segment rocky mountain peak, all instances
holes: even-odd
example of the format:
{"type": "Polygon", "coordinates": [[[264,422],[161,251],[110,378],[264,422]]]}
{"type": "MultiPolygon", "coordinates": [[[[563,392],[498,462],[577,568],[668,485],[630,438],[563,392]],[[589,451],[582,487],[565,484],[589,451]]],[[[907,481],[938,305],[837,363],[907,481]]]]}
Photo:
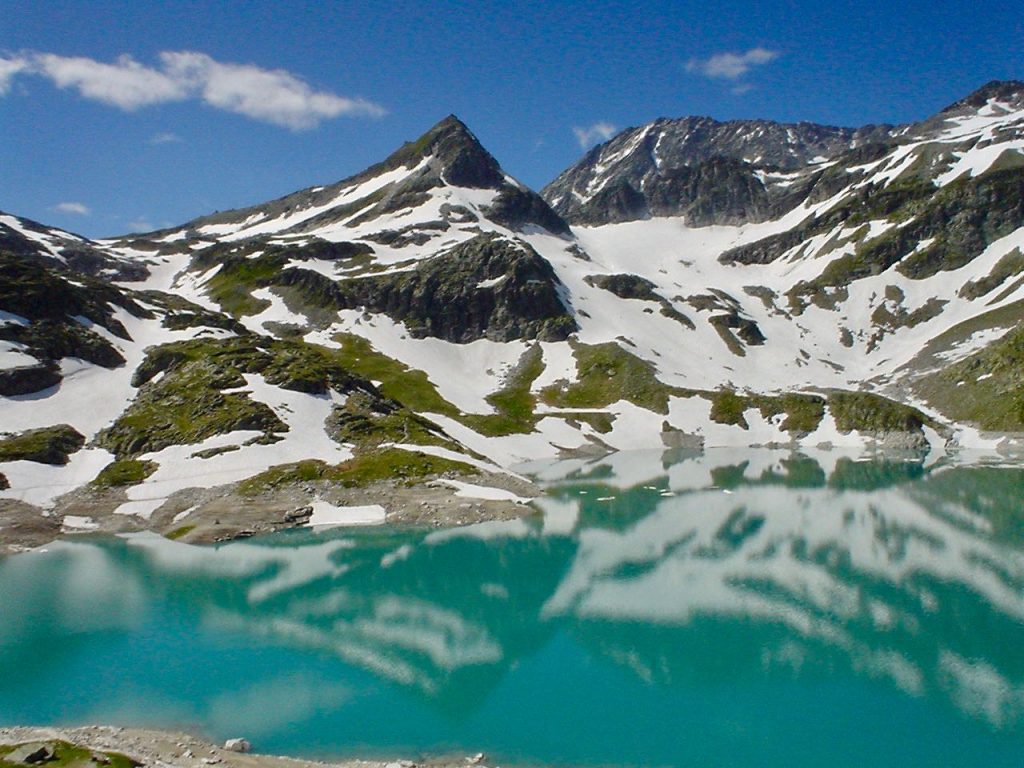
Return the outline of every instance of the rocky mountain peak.
{"type": "MultiPolygon", "coordinates": [[[[665,216],[681,217],[691,226],[756,222],[778,217],[808,199],[823,200],[839,191],[848,175],[828,171],[829,163],[855,168],[881,159],[898,145],[937,142],[933,147],[914,149],[913,168],[889,169],[898,175],[906,171],[924,179],[938,179],[948,172],[957,175],[968,169],[958,158],[982,137],[974,131],[976,116],[988,126],[984,142],[1012,141],[1024,132],[1024,82],[993,80],[924,121],[902,126],[869,125],[854,129],[805,122],[781,123],[765,120],[736,120],[723,122],[700,116],[656,120],[638,128],[627,129],[591,151],[542,190],[542,195],[562,217],[573,223],[593,225],[665,216]],[[954,149],[949,143],[954,140],[965,144],[954,149]]],[[[1002,163],[1018,164],[1013,147],[1002,163]]]]}
{"type": "Polygon", "coordinates": [[[416,165],[423,159],[429,157],[435,160],[445,181],[452,185],[471,188],[500,188],[506,181],[498,163],[463,122],[454,115],[448,115],[415,141],[406,143],[382,164],[389,167],[416,165]]]}
{"type": "Polygon", "coordinates": [[[542,195],[561,216],[574,223],[596,224],[658,216],[685,216],[694,226],[762,219],[775,213],[777,206],[766,198],[760,172],[791,173],[826,161],[868,143],[891,139],[891,126],[870,126],[854,129],[804,122],[788,124],[765,120],[737,120],[724,122],[700,115],[673,119],[661,118],[641,127],[627,129],[595,149],[542,190],[542,195]],[[714,197],[714,205],[705,204],[714,197]]]}
{"type": "Polygon", "coordinates": [[[1024,108],[1024,82],[1015,80],[1002,81],[998,80],[992,80],[965,97],[944,108],[939,114],[956,113],[977,110],[994,100],[1012,106],[1024,108]]]}
{"type": "MultiPolygon", "coordinates": [[[[406,142],[384,160],[355,175],[328,186],[311,187],[256,206],[217,213],[190,221],[182,228],[189,237],[229,236],[234,241],[252,236],[319,235],[342,228],[346,238],[368,237],[379,241],[378,235],[430,239],[425,233],[412,231],[421,223],[434,233],[447,228],[449,217],[459,218],[462,225],[482,217],[517,231],[535,225],[557,234],[568,235],[568,225],[535,193],[506,175],[497,161],[458,117],[450,114],[415,140],[406,142]],[[467,203],[457,189],[495,190],[491,203],[467,203]],[[424,209],[425,220],[407,214],[401,234],[391,220],[398,211],[424,209]],[[455,195],[444,206],[446,213],[430,208],[430,200],[455,195]]],[[[150,234],[173,237],[175,229],[150,234]]]]}

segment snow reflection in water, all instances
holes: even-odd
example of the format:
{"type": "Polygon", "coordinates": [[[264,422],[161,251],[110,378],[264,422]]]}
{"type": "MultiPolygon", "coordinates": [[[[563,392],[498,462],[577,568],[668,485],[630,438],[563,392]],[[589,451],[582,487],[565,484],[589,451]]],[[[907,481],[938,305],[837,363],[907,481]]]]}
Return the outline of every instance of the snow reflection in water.
{"type": "MultiPolygon", "coordinates": [[[[781,695],[805,713],[825,706],[858,722],[842,737],[856,743],[858,728],[884,738],[918,740],[923,756],[984,755],[996,764],[1024,742],[1024,469],[924,465],[908,461],[856,461],[842,456],[730,451],[699,455],[625,454],[532,467],[551,489],[537,518],[442,531],[336,530],[292,534],[201,549],[147,535],[58,543],[47,552],[0,560],[0,664],[0,722],[108,720],[166,725],[193,724],[223,735],[243,730],[262,748],[327,753],[453,747],[549,761],[679,762],[688,739],[719,726],[708,712],[679,715],[671,734],[660,733],[643,746],[614,742],[598,722],[576,726],[572,741],[545,748],[545,735],[574,721],[570,711],[610,692],[636,704],[620,717],[640,724],[666,715],[643,710],[732,690],[751,700],[730,712],[754,747],[759,727],[785,740],[788,726],[764,715],[781,695]],[[178,651],[204,669],[223,663],[226,672],[181,682],[182,672],[153,671],[133,658],[175,658],[178,651]],[[522,717],[503,731],[484,722],[493,709],[518,710],[546,698],[547,723],[522,717]],[[69,679],[81,679],[92,695],[66,696],[59,708],[49,701],[69,679]],[[885,721],[884,707],[908,707],[898,734],[885,721]],[[121,664],[115,649],[128,647],[122,675],[100,674],[102,664],[121,664]],[[35,662],[40,647],[53,650],[49,664],[35,662]]],[[[792,744],[785,757],[799,765],[801,751],[792,744]]]]}

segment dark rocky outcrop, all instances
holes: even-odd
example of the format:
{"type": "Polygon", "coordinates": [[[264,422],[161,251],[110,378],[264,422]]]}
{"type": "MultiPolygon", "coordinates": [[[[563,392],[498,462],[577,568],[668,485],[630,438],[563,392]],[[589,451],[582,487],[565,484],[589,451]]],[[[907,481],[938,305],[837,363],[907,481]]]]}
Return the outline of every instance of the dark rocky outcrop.
{"type": "Polygon", "coordinates": [[[267,253],[280,254],[289,258],[304,261],[308,260],[343,261],[373,254],[373,248],[364,243],[342,241],[336,242],[327,241],[320,238],[313,238],[308,242],[298,245],[278,244],[268,246],[267,253]]]}
{"type": "Polygon", "coordinates": [[[659,301],[661,297],[654,292],[655,284],[649,280],[636,275],[628,274],[615,274],[613,275],[599,275],[587,276],[584,280],[589,284],[612,293],[620,298],[655,301],[659,301]]]}
{"type": "Polygon", "coordinates": [[[0,309],[34,321],[39,320],[62,321],[70,317],[80,316],[105,328],[121,338],[127,338],[127,333],[121,323],[114,318],[112,305],[120,306],[137,317],[148,317],[149,313],[122,291],[109,283],[80,276],[46,266],[31,258],[10,253],[0,252],[0,309]]]}
{"type": "Polygon", "coordinates": [[[0,396],[9,397],[34,393],[56,385],[62,380],[60,373],[54,362],[35,364],[0,370],[0,396]]]}
{"type": "MultiPolygon", "coordinates": [[[[50,227],[28,219],[11,216],[17,221],[17,228],[0,220],[0,251],[16,255],[50,267],[67,270],[89,276],[101,276],[108,279],[122,281],[136,281],[145,279],[149,273],[147,267],[139,261],[115,257],[99,248],[93,243],[85,238],[50,227]],[[26,232],[32,233],[31,238],[26,232]]],[[[7,216],[11,215],[0,211],[0,215],[7,216]]]]}
{"type": "Polygon", "coordinates": [[[11,341],[24,346],[27,353],[47,363],[55,362],[65,358],[74,357],[107,368],[114,368],[124,364],[125,359],[111,343],[91,329],[80,324],[71,318],[62,321],[50,320],[38,320],[26,326],[15,324],[0,327],[0,340],[11,341]]]}
{"type": "Polygon", "coordinates": [[[89,326],[93,324],[126,341],[130,338],[123,325],[114,315],[114,308],[119,307],[138,317],[151,317],[151,313],[140,305],[124,291],[108,283],[49,267],[30,256],[0,253],[0,309],[27,320],[0,325],[0,339],[22,345],[25,352],[39,359],[46,370],[32,370],[8,374],[0,387],[14,394],[26,394],[25,390],[38,384],[53,385],[57,361],[67,357],[75,357],[108,368],[124,364],[124,358],[110,342],[89,326]]]}
{"type": "Polygon", "coordinates": [[[626,179],[616,179],[605,186],[572,214],[572,222],[583,225],[609,223],[616,223],[646,218],[650,215],[646,198],[626,179]]]}
{"type": "Polygon", "coordinates": [[[489,207],[485,211],[488,218],[496,223],[514,230],[520,231],[531,225],[541,227],[555,234],[567,236],[570,232],[568,224],[537,194],[530,190],[516,185],[506,184],[489,207]]]}
{"type": "Polygon", "coordinates": [[[692,320],[676,309],[671,302],[655,291],[656,285],[652,282],[639,276],[630,274],[616,274],[614,275],[596,275],[584,277],[584,281],[593,286],[606,290],[623,299],[627,299],[656,302],[661,305],[660,313],[692,331],[696,328],[692,320]]]}
{"type": "Polygon", "coordinates": [[[0,462],[17,461],[21,460],[56,465],[66,465],[69,460],[69,455],[81,449],[86,439],[72,427],[66,424],[30,430],[8,437],[0,439],[0,462]]]}
{"type": "Polygon", "coordinates": [[[55,749],[53,743],[34,743],[17,746],[4,757],[5,761],[12,764],[37,765],[56,760],[55,749]]]}
{"type": "Polygon", "coordinates": [[[549,263],[527,244],[485,233],[456,246],[444,254],[430,259],[407,271],[335,282],[318,274],[303,270],[286,270],[277,283],[295,288],[305,300],[316,305],[365,310],[386,314],[397,322],[404,322],[414,336],[432,336],[459,343],[485,338],[500,341],[522,339],[563,340],[578,327],[560,297],[561,285],[549,263]]]}

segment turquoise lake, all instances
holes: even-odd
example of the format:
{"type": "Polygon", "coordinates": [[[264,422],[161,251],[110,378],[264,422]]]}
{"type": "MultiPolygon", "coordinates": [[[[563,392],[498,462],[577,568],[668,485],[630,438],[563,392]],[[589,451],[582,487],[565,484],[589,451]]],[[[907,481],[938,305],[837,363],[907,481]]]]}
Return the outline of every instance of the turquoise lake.
{"type": "Polygon", "coordinates": [[[863,461],[824,452],[720,451],[697,456],[657,451],[530,467],[549,489],[536,516],[457,529],[338,528],[296,531],[204,549],[149,536],[67,539],[38,551],[0,559],[0,724],[116,724],[183,728],[218,740],[242,735],[257,751],[324,758],[485,752],[492,764],[695,766],[1020,766],[1024,764],[1024,469],[890,460],[863,461]]]}

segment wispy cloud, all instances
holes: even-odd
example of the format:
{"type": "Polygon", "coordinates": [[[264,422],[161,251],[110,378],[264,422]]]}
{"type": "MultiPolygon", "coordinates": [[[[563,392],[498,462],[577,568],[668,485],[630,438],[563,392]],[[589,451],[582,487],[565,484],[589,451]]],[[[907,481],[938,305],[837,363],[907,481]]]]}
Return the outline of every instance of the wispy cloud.
{"type": "Polygon", "coordinates": [[[361,99],[352,99],[325,92],[314,91],[308,84],[285,70],[266,70],[250,65],[221,63],[204,54],[191,52],[162,53],[160,57],[165,69],[178,81],[186,83],[199,94],[207,104],[221,109],[297,130],[315,127],[321,120],[344,115],[353,116],[380,116],[385,113],[382,107],[361,99]]]}
{"type": "Polygon", "coordinates": [[[16,57],[14,58],[0,58],[0,96],[5,95],[8,91],[14,76],[28,67],[28,61],[23,58],[16,57]]]}
{"type": "Polygon", "coordinates": [[[37,54],[33,56],[33,71],[50,79],[60,88],[72,88],[78,91],[83,97],[128,111],[153,104],[185,100],[189,95],[184,83],[178,81],[164,73],[144,66],[128,55],[122,55],[112,65],[83,57],[64,57],[53,54],[37,54]]]}
{"type": "Polygon", "coordinates": [[[215,108],[295,130],[314,128],[323,120],[343,116],[382,116],[386,110],[372,102],[316,90],[298,76],[282,69],[264,69],[254,65],[220,62],[203,53],[182,51],[160,53],[158,68],[144,65],[125,53],[110,64],[83,57],[66,57],[50,53],[24,53],[10,59],[0,59],[0,95],[6,93],[15,75],[33,74],[47,78],[60,88],[76,90],[82,97],[128,111],[156,104],[197,99],[215,108]]]}
{"type": "Polygon", "coordinates": [[[138,218],[128,223],[129,232],[134,233],[150,232],[157,228],[146,218],[138,218]]]}
{"type": "Polygon", "coordinates": [[[156,145],[175,143],[180,143],[184,141],[179,135],[169,131],[156,133],[149,140],[149,144],[156,145]]]}
{"type": "Polygon", "coordinates": [[[617,129],[611,124],[604,121],[600,121],[588,127],[581,127],[577,126],[572,129],[581,148],[585,149],[592,145],[602,141],[606,141],[615,135],[617,129]]]}
{"type": "Polygon", "coordinates": [[[54,206],[53,210],[58,212],[86,216],[91,213],[91,209],[82,203],[70,201],[68,202],[62,202],[54,206]]]}
{"type": "Polygon", "coordinates": [[[718,53],[706,59],[691,59],[686,65],[686,71],[699,74],[712,79],[738,80],[748,73],[752,68],[766,64],[779,57],[779,52],[761,47],[755,47],[743,53],[728,52],[718,53]]]}

